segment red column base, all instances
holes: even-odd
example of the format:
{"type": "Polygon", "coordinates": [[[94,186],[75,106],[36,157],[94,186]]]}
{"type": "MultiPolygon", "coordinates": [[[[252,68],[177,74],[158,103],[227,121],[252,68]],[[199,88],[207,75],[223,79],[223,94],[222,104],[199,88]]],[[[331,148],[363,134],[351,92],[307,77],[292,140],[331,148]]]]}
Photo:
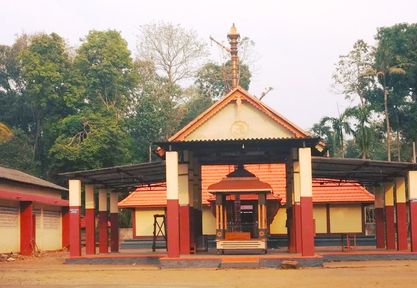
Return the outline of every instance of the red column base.
{"type": "Polygon", "coordinates": [[[35,244],[34,233],[35,227],[33,219],[33,206],[32,202],[28,201],[21,201],[20,204],[20,254],[27,256],[32,255],[33,249],[35,244]]]}
{"type": "Polygon", "coordinates": [[[407,250],[408,248],[407,233],[407,218],[406,203],[397,203],[396,206],[397,212],[396,210],[397,220],[397,246],[398,250],[407,250]]]}
{"type": "Polygon", "coordinates": [[[76,206],[70,206],[69,210],[70,230],[70,257],[74,257],[81,256],[81,247],[80,226],[80,207],[76,206]]]}
{"type": "Polygon", "coordinates": [[[314,256],[314,231],[313,212],[313,208],[312,197],[301,197],[300,206],[301,204],[301,228],[302,256],[314,256]]]}
{"type": "Polygon", "coordinates": [[[167,199],[167,213],[166,217],[167,225],[167,237],[168,241],[167,246],[168,257],[176,258],[180,256],[179,225],[179,204],[178,200],[167,199]]]}
{"type": "Polygon", "coordinates": [[[376,248],[385,248],[385,232],[384,215],[383,208],[375,208],[376,232],[376,248]]]}
{"type": "Polygon", "coordinates": [[[86,254],[88,255],[92,255],[96,253],[95,242],[95,209],[86,209],[85,212],[85,224],[86,244],[85,243],[86,250],[86,254]]]}
{"type": "Polygon", "coordinates": [[[111,252],[119,252],[119,224],[118,213],[112,213],[110,214],[111,228],[111,252]]]}
{"type": "Polygon", "coordinates": [[[385,208],[386,228],[386,244],[387,250],[394,250],[396,249],[395,238],[395,230],[396,230],[395,226],[394,217],[394,206],[386,206],[385,208]]]}
{"type": "Polygon", "coordinates": [[[417,252],[417,200],[411,200],[409,201],[410,215],[410,221],[411,239],[411,251],[413,252],[417,252]]]}
{"type": "Polygon", "coordinates": [[[107,211],[99,211],[99,252],[102,253],[108,253],[108,215],[107,211]]]}
{"type": "Polygon", "coordinates": [[[180,213],[179,217],[180,239],[180,254],[186,254],[186,255],[190,254],[191,243],[190,240],[190,210],[189,205],[181,205],[179,208],[179,213],[180,213]]]}

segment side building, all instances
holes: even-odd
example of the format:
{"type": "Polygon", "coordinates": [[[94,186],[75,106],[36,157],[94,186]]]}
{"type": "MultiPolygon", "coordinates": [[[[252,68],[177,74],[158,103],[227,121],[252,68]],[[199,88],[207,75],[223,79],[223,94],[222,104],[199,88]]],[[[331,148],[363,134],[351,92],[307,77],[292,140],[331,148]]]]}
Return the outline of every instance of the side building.
{"type": "Polygon", "coordinates": [[[67,189],[52,183],[17,170],[1,167],[0,169],[0,253],[4,253],[17,252],[23,255],[30,255],[36,251],[58,250],[68,246],[69,237],[68,232],[69,215],[68,214],[68,201],[61,198],[63,194],[68,193],[67,189]]]}

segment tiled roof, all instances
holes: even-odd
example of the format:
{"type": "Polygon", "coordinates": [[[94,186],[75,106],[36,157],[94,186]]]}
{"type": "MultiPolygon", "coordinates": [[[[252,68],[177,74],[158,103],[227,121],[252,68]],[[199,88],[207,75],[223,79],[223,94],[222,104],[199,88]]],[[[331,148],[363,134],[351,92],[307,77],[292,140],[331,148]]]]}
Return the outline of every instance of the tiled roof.
{"type": "Polygon", "coordinates": [[[133,192],[131,193],[125,198],[118,203],[119,208],[146,207],[161,207],[166,206],[166,187],[165,183],[158,183],[149,186],[145,186],[138,188],[133,192]]]}
{"type": "Polygon", "coordinates": [[[11,181],[28,184],[30,185],[43,187],[50,188],[56,190],[58,191],[56,192],[64,191],[68,191],[67,189],[63,187],[37,177],[31,175],[20,171],[18,170],[8,168],[0,166],[0,179],[5,179],[11,181]]]}
{"type": "MultiPolygon", "coordinates": [[[[363,187],[357,183],[335,182],[330,182],[325,179],[313,179],[313,203],[327,203],[331,202],[335,203],[358,202],[362,203],[374,201],[374,196],[363,187]]],[[[244,167],[249,171],[254,174],[262,181],[270,184],[273,190],[268,199],[282,199],[281,204],[286,202],[285,164],[249,164],[244,167]]],[[[157,185],[141,187],[124,199],[119,202],[119,207],[123,208],[134,207],[159,207],[166,206],[166,190],[165,183],[161,183],[157,185]]],[[[207,191],[208,186],[218,182],[228,174],[234,170],[234,165],[208,165],[202,167],[202,205],[208,205],[210,201],[214,199],[213,195],[207,191]]],[[[247,196],[241,195],[242,200],[251,198],[250,194],[247,196]]]]}

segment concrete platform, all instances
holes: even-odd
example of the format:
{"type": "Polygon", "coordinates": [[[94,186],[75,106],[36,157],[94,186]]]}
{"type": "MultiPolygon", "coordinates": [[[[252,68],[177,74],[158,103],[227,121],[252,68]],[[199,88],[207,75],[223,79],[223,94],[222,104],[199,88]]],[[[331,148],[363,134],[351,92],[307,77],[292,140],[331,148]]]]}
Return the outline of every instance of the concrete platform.
{"type": "Polygon", "coordinates": [[[284,261],[296,261],[300,267],[322,267],[325,262],[344,261],[397,260],[417,260],[417,253],[408,251],[404,252],[400,251],[375,250],[361,250],[341,252],[330,249],[328,251],[322,250],[316,251],[317,255],[310,257],[304,257],[299,254],[290,254],[286,252],[275,250],[270,251],[265,255],[255,255],[251,254],[241,255],[219,255],[206,253],[200,254],[182,255],[178,258],[171,258],[167,257],[166,253],[154,252],[153,253],[146,249],[142,250],[138,249],[135,253],[126,253],[128,252],[102,254],[69,258],[65,259],[65,264],[92,264],[131,265],[151,265],[162,269],[179,268],[213,268],[217,269],[221,268],[225,269],[232,268],[274,268],[279,269],[284,261]]]}

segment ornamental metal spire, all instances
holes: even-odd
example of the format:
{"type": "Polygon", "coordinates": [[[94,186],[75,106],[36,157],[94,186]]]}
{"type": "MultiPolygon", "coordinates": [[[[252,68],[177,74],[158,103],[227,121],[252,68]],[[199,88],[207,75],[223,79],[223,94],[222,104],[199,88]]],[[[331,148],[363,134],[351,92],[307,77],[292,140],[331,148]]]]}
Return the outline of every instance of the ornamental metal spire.
{"type": "Polygon", "coordinates": [[[232,69],[232,89],[236,88],[238,85],[239,80],[238,77],[238,66],[239,62],[238,57],[238,44],[240,37],[240,35],[237,30],[234,23],[233,24],[227,36],[228,39],[230,44],[230,49],[232,69]]]}

